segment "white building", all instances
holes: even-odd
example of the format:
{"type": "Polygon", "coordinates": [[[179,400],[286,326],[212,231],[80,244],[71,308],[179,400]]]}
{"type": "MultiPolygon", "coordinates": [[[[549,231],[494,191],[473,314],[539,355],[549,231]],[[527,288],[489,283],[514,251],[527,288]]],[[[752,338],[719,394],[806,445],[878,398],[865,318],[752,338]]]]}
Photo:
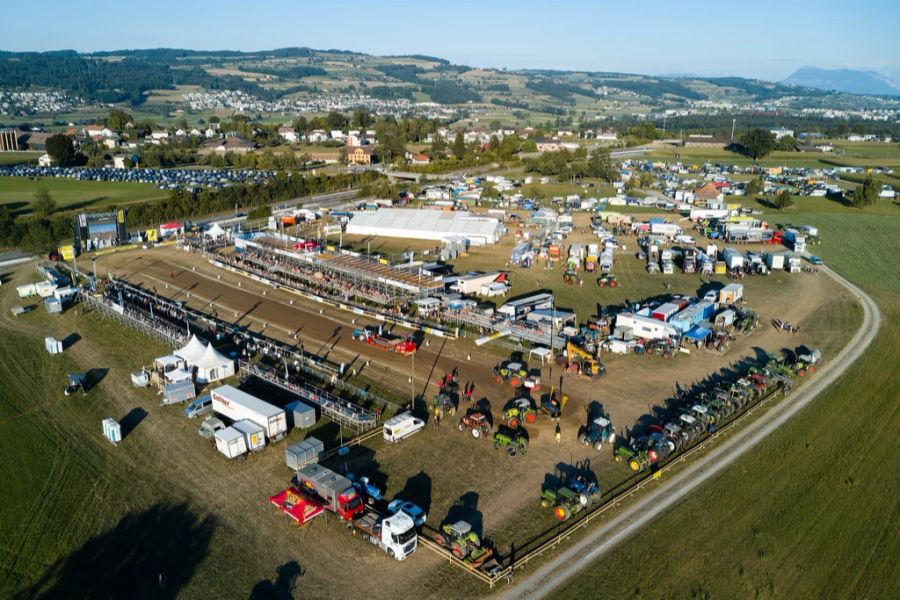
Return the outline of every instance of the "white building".
{"type": "Polygon", "coordinates": [[[781,127],[780,128],[776,128],[769,130],[776,138],[776,140],[780,140],[782,138],[787,136],[794,137],[794,130],[781,127]]]}
{"type": "Polygon", "coordinates": [[[354,214],[346,228],[346,233],[352,235],[365,235],[441,241],[456,241],[464,238],[470,245],[480,246],[499,242],[504,228],[498,219],[478,216],[462,211],[447,211],[423,209],[381,208],[375,211],[367,211],[354,214]]]}

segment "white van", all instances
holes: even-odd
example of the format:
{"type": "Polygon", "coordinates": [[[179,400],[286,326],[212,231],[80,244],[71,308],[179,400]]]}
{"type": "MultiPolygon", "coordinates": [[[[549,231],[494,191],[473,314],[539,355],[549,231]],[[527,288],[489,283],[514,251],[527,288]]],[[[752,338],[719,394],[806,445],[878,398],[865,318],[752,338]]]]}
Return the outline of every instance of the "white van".
{"type": "Polygon", "coordinates": [[[425,427],[425,422],[422,420],[413,416],[411,412],[406,412],[388,419],[384,424],[383,435],[385,440],[390,443],[397,442],[416,433],[425,427]]]}

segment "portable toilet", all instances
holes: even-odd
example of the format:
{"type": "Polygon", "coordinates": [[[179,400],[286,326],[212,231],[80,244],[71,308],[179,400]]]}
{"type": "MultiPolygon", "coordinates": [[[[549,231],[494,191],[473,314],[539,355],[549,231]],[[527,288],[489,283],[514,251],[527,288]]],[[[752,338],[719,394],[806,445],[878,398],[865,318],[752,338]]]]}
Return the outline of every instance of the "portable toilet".
{"type": "Polygon", "coordinates": [[[111,442],[116,445],[122,440],[121,430],[121,426],[115,419],[109,418],[105,418],[102,422],[104,436],[111,442]]]}

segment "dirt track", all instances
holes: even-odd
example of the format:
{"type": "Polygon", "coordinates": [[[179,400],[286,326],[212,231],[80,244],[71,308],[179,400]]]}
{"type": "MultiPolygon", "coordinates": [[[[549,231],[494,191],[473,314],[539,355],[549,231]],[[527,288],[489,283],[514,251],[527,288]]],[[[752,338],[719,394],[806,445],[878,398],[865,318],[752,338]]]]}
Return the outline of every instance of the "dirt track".
{"type": "MultiPolygon", "coordinates": [[[[324,309],[289,292],[277,290],[217,268],[198,255],[171,248],[160,248],[145,252],[116,254],[98,259],[98,274],[106,269],[134,283],[154,288],[160,293],[208,311],[216,310],[221,318],[231,318],[274,337],[290,342],[290,334],[297,334],[305,348],[357,369],[359,374],[392,388],[403,397],[412,397],[412,387],[408,382],[413,360],[367,346],[351,339],[352,329],[366,323],[362,320],[351,322],[354,316],[332,308],[324,309]]],[[[745,281],[751,305],[761,314],[762,327],[750,337],[739,340],[727,354],[719,355],[695,350],[693,355],[666,361],[653,357],[608,357],[608,376],[596,383],[567,375],[560,381],[561,369],[553,368],[554,383],[562,386],[575,410],[567,410],[562,424],[574,430],[585,421],[582,409],[592,400],[602,403],[619,429],[633,423],[673,392],[676,385],[687,386],[758,348],[777,351],[783,345],[817,342],[816,326],[806,319],[829,299],[840,300],[843,296],[834,294],[829,279],[805,275],[787,276],[783,295],[753,294],[754,281],[745,281]],[[809,334],[799,338],[776,332],[767,322],[776,317],[801,324],[809,334]]],[[[492,367],[503,357],[496,350],[477,348],[469,342],[447,341],[433,338],[415,356],[415,390],[429,399],[437,390],[437,380],[456,366],[462,379],[476,382],[476,397],[486,396],[491,402],[496,417],[512,390],[493,381],[492,367]]],[[[551,369],[545,366],[542,373],[545,386],[550,381],[551,369]]]]}

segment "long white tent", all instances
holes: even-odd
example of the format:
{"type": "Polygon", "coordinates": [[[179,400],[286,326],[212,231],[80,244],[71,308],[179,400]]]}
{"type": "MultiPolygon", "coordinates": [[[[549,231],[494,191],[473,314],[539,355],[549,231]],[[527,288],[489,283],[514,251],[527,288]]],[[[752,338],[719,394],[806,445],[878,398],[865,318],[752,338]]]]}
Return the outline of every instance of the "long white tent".
{"type": "Polygon", "coordinates": [[[471,245],[480,246],[499,242],[504,228],[498,219],[479,216],[463,211],[445,211],[430,209],[381,208],[375,211],[356,212],[346,227],[346,234],[365,235],[441,241],[464,239],[471,245]]]}
{"type": "Polygon", "coordinates": [[[210,343],[206,348],[202,356],[198,357],[192,364],[196,369],[196,379],[198,383],[207,383],[217,381],[234,375],[235,371],[234,361],[218,352],[210,343]]]}

